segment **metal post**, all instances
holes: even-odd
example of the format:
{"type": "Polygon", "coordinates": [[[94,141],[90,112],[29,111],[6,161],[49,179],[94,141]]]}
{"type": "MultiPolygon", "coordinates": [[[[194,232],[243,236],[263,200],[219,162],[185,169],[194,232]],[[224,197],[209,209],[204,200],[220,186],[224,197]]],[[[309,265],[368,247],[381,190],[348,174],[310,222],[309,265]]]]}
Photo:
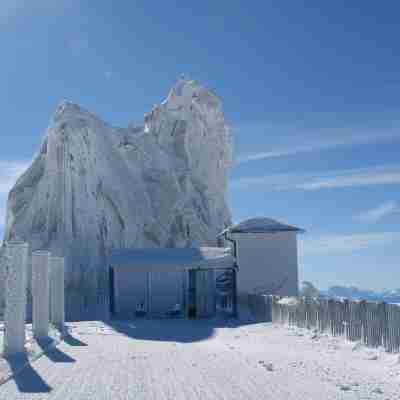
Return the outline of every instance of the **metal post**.
{"type": "Polygon", "coordinates": [[[233,287],[233,311],[233,316],[234,318],[238,318],[238,303],[237,284],[237,270],[235,267],[233,270],[232,268],[233,287]]]}
{"type": "Polygon", "coordinates": [[[25,325],[27,297],[26,293],[27,289],[27,267],[29,244],[22,242],[10,242],[6,244],[8,260],[6,280],[6,304],[4,324],[5,328],[3,353],[5,357],[25,352],[25,325]]]}
{"type": "Polygon", "coordinates": [[[64,330],[65,316],[64,293],[65,289],[64,282],[64,258],[54,256],[50,258],[50,317],[51,321],[55,326],[61,330],[64,330]]]}
{"type": "Polygon", "coordinates": [[[33,330],[35,339],[42,339],[48,337],[49,325],[49,264],[50,252],[46,251],[35,251],[32,256],[32,285],[33,307],[33,330]]]}
{"type": "Polygon", "coordinates": [[[147,316],[150,317],[152,312],[151,301],[152,303],[151,288],[151,271],[147,272],[147,299],[148,297],[147,303],[148,301],[147,308],[147,316]]]}

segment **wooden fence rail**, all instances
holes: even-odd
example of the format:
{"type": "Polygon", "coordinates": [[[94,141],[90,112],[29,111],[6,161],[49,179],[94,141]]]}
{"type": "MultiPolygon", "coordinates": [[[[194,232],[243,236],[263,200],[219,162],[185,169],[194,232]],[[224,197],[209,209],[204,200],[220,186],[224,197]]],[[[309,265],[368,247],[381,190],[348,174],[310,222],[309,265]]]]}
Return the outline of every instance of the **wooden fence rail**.
{"type": "Polygon", "coordinates": [[[351,341],[359,341],[369,347],[376,347],[383,346],[387,352],[400,352],[400,306],[394,304],[378,303],[363,301],[338,300],[318,298],[282,298],[278,296],[270,296],[266,303],[270,305],[271,322],[315,330],[322,333],[329,333],[333,336],[342,336],[351,341]]]}

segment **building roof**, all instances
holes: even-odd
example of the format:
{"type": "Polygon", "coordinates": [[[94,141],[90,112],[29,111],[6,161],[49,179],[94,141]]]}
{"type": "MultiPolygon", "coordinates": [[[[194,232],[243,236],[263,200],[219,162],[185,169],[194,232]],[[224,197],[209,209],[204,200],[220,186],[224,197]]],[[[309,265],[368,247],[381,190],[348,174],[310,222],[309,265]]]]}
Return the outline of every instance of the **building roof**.
{"type": "Polygon", "coordinates": [[[114,267],[126,267],[131,268],[156,270],[173,269],[198,268],[232,268],[234,265],[234,257],[232,256],[230,248],[203,247],[197,248],[152,248],[130,249],[124,249],[113,251],[109,258],[109,264],[114,267]]]}
{"type": "Polygon", "coordinates": [[[305,232],[304,230],[297,227],[285,224],[273,219],[264,217],[255,217],[243,221],[237,224],[235,224],[227,228],[217,236],[220,236],[227,232],[232,233],[270,233],[290,231],[297,232],[305,232]]]}

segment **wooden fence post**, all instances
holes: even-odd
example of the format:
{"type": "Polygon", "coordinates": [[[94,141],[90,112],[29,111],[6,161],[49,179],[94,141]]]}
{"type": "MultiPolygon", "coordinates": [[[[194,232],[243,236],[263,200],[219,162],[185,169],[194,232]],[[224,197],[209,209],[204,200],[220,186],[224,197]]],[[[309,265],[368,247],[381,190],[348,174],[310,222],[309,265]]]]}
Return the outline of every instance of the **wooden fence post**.
{"type": "Polygon", "coordinates": [[[345,299],[343,303],[343,318],[344,330],[344,334],[347,340],[351,340],[352,336],[352,327],[350,315],[350,303],[348,299],[345,299]]]}
{"type": "Polygon", "coordinates": [[[394,305],[392,306],[393,312],[393,319],[392,317],[393,324],[396,328],[394,334],[394,346],[395,350],[399,352],[400,350],[400,306],[396,306],[394,305]]]}
{"type": "Polygon", "coordinates": [[[367,322],[367,304],[365,300],[364,300],[360,302],[360,311],[361,327],[362,343],[366,345],[367,345],[368,341],[367,322]]]}

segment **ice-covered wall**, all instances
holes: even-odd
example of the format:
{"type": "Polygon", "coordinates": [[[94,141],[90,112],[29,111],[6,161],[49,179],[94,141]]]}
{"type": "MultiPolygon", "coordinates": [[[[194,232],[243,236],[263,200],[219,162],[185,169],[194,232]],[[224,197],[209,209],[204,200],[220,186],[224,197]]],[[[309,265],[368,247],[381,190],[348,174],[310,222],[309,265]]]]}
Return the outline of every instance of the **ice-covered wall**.
{"type": "Polygon", "coordinates": [[[61,257],[56,257],[52,256],[54,257],[50,257],[50,319],[53,325],[59,328],[60,330],[64,330],[65,314],[65,306],[64,279],[64,259],[61,257]]]}
{"type": "Polygon", "coordinates": [[[5,278],[5,302],[6,304],[4,318],[4,335],[3,354],[8,357],[25,351],[25,328],[26,306],[27,299],[26,295],[27,279],[27,266],[29,247],[28,243],[18,242],[7,243],[6,252],[6,257],[3,257],[3,265],[6,269],[5,278]]]}
{"type": "Polygon", "coordinates": [[[220,100],[209,90],[195,81],[181,79],[171,90],[166,100],[144,116],[144,126],[121,128],[112,127],[78,105],[67,102],[61,103],[52,119],[42,146],[29,168],[19,179],[9,194],[6,225],[5,240],[20,238],[29,242],[33,250],[44,249],[66,257],[66,303],[68,316],[78,312],[73,309],[89,308],[107,298],[108,286],[107,253],[111,248],[132,247],[178,247],[216,244],[216,235],[231,222],[230,212],[226,203],[227,173],[232,157],[232,140],[222,112],[220,100]]]}
{"type": "Polygon", "coordinates": [[[50,312],[50,267],[49,263],[50,259],[50,253],[46,251],[37,251],[32,254],[32,289],[33,311],[33,331],[35,339],[42,339],[47,337],[49,332],[50,312]]]}

